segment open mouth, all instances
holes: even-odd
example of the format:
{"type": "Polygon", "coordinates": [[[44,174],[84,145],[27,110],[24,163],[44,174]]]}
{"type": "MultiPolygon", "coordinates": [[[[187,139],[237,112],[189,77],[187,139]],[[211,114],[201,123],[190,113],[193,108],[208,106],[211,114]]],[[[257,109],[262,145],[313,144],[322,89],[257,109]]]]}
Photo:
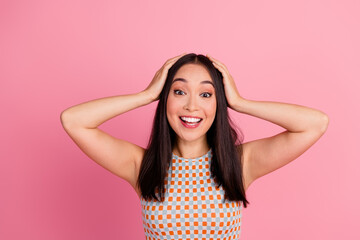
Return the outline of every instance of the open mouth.
{"type": "Polygon", "coordinates": [[[203,120],[202,118],[192,117],[179,117],[182,122],[189,126],[196,126],[203,120]]]}

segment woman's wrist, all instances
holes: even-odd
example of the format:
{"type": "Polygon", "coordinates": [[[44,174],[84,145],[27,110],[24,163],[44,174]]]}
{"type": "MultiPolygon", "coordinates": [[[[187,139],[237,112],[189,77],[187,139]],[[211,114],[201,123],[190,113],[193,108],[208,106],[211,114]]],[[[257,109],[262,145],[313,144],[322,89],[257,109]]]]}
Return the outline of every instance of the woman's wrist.
{"type": "Polygon", "coordinates": [[[138,93],[138,94],[144,97],[146,104],[150,104],[152,102],[156,100],[156,99],[151,93],[146,90],[144,90],[138,93]]]}
{"type": "Polygon", "coordinates": [[[234,104],[233,105],[232,109],[240,113],[244,113],[244,106],[251,100],[248,100],[242,97],[238,97],[234,104]]]}

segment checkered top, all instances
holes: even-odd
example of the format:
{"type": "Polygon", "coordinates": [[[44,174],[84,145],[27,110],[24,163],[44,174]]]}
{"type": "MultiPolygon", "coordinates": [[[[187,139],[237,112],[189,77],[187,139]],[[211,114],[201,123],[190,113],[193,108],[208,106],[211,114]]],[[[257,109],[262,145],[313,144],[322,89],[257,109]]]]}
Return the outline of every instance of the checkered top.
{"type": "Polygon", "coordinates": [[[243,205],[241,201],[230,201],[224,199],[224,191],[221,185],[219,189],[212,178],[210,178],[210,166],[212,155],[211,148],[206,154],[201,157],[192,159],[188,159],[172,154],[172,160],[165,181],[165,193],[164,202],[159,202],[155,200],[147,201],[141,197],[142,217],[146,240],[160,240],[164,239],[171,240],[218,240],[239,239],[241,231],[241,221],[243,205]]]}

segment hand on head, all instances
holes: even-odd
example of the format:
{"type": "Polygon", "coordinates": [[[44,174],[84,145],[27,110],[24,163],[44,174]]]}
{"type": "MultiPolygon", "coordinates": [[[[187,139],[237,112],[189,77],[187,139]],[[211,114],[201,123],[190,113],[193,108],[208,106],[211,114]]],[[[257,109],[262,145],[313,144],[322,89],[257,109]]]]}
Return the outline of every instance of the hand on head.
{"type": "Polygon", "coordinates": [[[184,53],[182,54],[172,58],[168,59],[164,64],[155,74],[155,75],[152,80],[148,86],[144,91],[151,95],[154,101],[159,99],[159,96],[164,86],[168,73],[168,71],[171,67],[178,59],[187,54],[188,53],[184,53]]]}
{"type": "Polygon", "coordinates": [[[237,89],[235,82],[233,78],[230,74],[227,68],[224,64],[207,54],[206,55],[212,62],[215,67],[216,68],[220,71],[223,77],[223,81],[226,97],[229,107],[235,110],[235,104],[244,99],[245,98],[241,97],[237,89]]]}

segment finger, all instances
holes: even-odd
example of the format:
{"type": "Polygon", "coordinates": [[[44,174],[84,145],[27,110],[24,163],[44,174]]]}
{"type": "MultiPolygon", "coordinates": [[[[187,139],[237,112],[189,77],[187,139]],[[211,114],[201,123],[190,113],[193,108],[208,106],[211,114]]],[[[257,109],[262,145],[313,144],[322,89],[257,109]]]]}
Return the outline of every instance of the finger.
{"type": "Polygon", "coordinates": [[[215,63],[220,66],[228,72],[227,67],[222,63],[220,61],[213,58],[215,63]]]}
{"type": "Polygon", "coordinates": [[[220,63],[220,61],[209,55],[206,56],[212,61],[215,62],[220,63]]]}
{"type": "Polygon", "coordinates": [[[164,63],[163,67],[167,68],[169,65],[169,69],[178,59],[187,54],[188,53],[184,53],[182,54],[177,56],[173,58],[169,59],[164,63]]]}
{"type": "Polygon", "coordinates": [[[182,57],[183,56],[187,54],[188,53],[184,53],[182,54],[169,59],[168,61],[172,61],[182,57]]]}
{"type": "Polygon", "coordinates": [[[220,65],[216,62],[212,62],[213,64],[220,72],[225,73],[226,73],[225,69],[220,65]]]}
{"type": "Polygon", "coordinates": [[[186,52],[183,53],[173,58],[178,58],[183,56],[187,54],[186,52]]]}
{"type": "Polygon", "coordinates": [[[210,59],[214,62],[218,64],[218,65],[222,67],[226,70],[227,70],[227,67],[224,65],[226,64],[224,64],[218,60],[214,58],[209,55],[207,55],[209,58],[210,59]]]}
{"type": "Polygon", "coordinates": [[[178,59],[187,54],[188,53],[184,53],[180,55],[170,59],[163,65],[164,68],[168,70],[178,59]]]}
{"type": "Polygon", "coordinates": [[[229,71],[228,70],[225,65],[222,64],[218,62],[213,62],[214,66],[218,66],[217,67],[223,74],[230,75],[229,71]]]}

